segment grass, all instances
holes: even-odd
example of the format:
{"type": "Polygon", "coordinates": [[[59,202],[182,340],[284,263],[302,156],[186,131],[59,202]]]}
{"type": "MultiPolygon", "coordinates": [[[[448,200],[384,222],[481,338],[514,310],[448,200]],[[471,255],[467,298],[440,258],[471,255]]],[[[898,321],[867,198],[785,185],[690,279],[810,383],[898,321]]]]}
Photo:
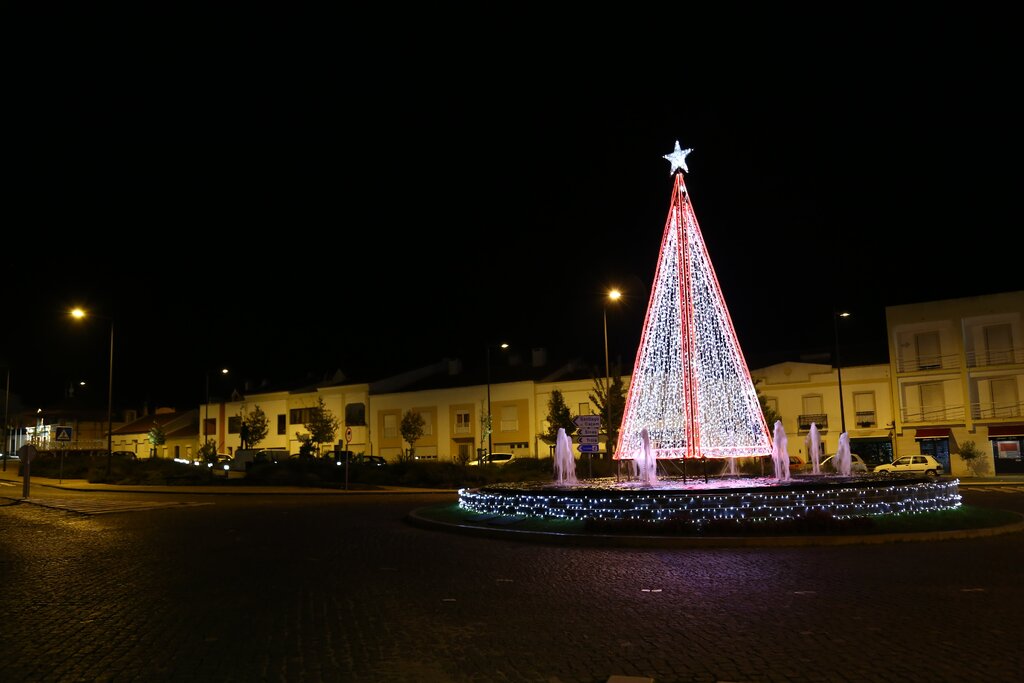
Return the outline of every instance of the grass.
{"type": "Polygon", "coordinates": [[[843,519],[821,515],[784,522],[734,522],[712,523],[698,526],[683,520],[668,520],[661,522],[638,520],[573,520],[520,517],[516,518],[470,512],[459,508],[457,503],[426,507],[417,512],[421,517],[441,523],[512,529],[522,531],[573,534],[649,535],[691,537],[728,536],[740,537],[759,536],[823,535],[830,536],[873,534],[910,533],[993,528],[1021,521],[1021,516],[1013,512],[968,506],[952,510],[900,515],[884,515],[843,519]]]}

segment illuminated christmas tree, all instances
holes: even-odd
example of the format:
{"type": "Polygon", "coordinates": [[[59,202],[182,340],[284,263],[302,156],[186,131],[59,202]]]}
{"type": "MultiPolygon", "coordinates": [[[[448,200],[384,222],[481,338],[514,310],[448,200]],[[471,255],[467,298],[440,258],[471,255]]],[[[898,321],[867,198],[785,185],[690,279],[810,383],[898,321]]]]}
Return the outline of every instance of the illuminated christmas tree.
{"type": "Polygon", "coordinates": [[[671,162],[674,184],[643,332],[630,385],[615,459],[630,459],[643,456],[642,429],[648,429],[651,447],[657,458],[743,457],[771,454],[772,446],[768,429],[684,183],[685,159],[692,149],[681,150],[677,140],[674,151],[664,157],[671,162]]]}

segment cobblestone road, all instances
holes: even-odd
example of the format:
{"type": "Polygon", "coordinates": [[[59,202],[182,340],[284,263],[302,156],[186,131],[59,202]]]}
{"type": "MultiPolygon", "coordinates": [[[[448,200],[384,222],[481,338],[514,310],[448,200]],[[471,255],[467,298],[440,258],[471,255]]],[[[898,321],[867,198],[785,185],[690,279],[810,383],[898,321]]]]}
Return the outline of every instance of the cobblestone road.
{"type": "MultiPolygon", "coordinates": [[[[1021,635],[1024,631],[1024,539],[1021,534],[930,543],[794,548],[641,550],[569,548],[470,537],[412,527],[402,520],[408,510],[438,502],[439,496],[270,497],[199,496],[172,507],[130,506],[121,514],[86,515],[21,503],[0,506],[0,681],[306,681],[598,683],[614,674],[651,677],[658,681],[1023,681],[1021,635]]],[[[88,493],[91,500],[152,501],[154,497],[88,493]]]]}

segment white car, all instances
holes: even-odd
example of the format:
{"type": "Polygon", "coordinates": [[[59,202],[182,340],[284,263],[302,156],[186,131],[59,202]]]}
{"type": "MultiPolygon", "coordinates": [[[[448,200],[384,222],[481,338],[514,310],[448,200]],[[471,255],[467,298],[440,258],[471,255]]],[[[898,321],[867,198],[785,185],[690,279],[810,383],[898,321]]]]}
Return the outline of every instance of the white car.
{"type": "MultiPolygon", "coordinates": [[[[855,453],[850,453],[851,465],[850,470],[852,474],[866,474],[869,470],[868,466],[859,455],[855,453]]],[[[822,460],[819,466],[822,471],[829,471],[833,472],[837,470],[834,463],[835,453],[822,460]]]]}
{"type": "MultiPolygon", "coordinates": [[[[488,456],[484,456],[484,464],[503,465],[508,464],[516,459],[514,454],[510,453],[502,453],[496,452],[491,454],[488,456]]],[[[467,464],[471,466],[477,466],[481,463],[477,460],[473,460],[467,464]]]]}
{"type": "Polygon", "coordinates": [[[890,464],[878,465],[873,472],[890,475],[897,474],[912,474],[932,476],[938,476],[944,474],[944,466],[930,455],[915,454],[902,456],[890,464]]]}

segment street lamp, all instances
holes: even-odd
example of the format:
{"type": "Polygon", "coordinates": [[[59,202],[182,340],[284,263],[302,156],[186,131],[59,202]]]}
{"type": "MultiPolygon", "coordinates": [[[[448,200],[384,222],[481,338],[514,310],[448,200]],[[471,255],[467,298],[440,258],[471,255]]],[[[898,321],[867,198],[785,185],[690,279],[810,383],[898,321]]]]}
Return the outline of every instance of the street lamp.
{"type": "Polygon", "coordinates": [[[848,318],[851,314],[848,312],[834,312],[833,318],[835,347],[835,356],[838,384],[841,427],[841,432],[846,432],[845,421],[844,401],[843,396],[841,370],[841,365],[839,347],[838,318],[848,318]]]}
{"type": "Polygon", "coordinates": [[[2,447],[2,451],[3,471],[6,471],[9,445],[8,422],[8,415],[10,388],[10,367],[6,367],[6,384],[4,406],[5,406],[4,413],[3,436],[4,439],[2,447]]]}
{"type": "MultiPolygon", "coordinates": [[[[202,446],[205,448],[207,441],[207,431],[208,417],[210,398],[210,373],[208,370],[205,375],[206,382],[205,387],[206,400],[205,401],[205,411],[202,429],[203,442],[202,446]]],[[[226,368],[222,368],[219,372],[223,375],[227,375],[230,371],[226,368]]]]}
{"type": "MultiPolygon", "coordinates": [[[[487,417],[488,439],[488,447],[485,462],[489,462],[493,447],[493,422],[491,412],[491,344],[488,344],[486,348],[486,370],[487,392],[487,417]]],[[[498,346],[503,350],[509,347],[509,343],[502,343],[498,346]]],[[[483,461],[480,457],[477,462],[483,461]]]]}
{"type": "MultiPolygon", "coordinates": [[[[610,389],[610,374],[607,319],[607,300],[603,305],[604,343],[606,374],[605,399],[606,425],[606,449],[610,458],[611,452],[611,412],[610,389]]],[[[616,289],[611,289],[607,295],[607,299],[614,302],[619,300],[622,295],[620,291],[616,289]]]]}
{"type": "MultiPolygon", "coordinates": [[[[106,318],[110,323],[108,382],[107,431],[108,458],[106,472],[107,477],[110,477],[112,454],[112,388],[114,345],[114,323],[113,318],[106,318]]],[[[87,313],[83,309],[76,307],[69,314],[78,321],[87,317],[87,313]]],[[[88,314],[100,318],[104,318],[104,316],[93,314],[88,314]]]]}

